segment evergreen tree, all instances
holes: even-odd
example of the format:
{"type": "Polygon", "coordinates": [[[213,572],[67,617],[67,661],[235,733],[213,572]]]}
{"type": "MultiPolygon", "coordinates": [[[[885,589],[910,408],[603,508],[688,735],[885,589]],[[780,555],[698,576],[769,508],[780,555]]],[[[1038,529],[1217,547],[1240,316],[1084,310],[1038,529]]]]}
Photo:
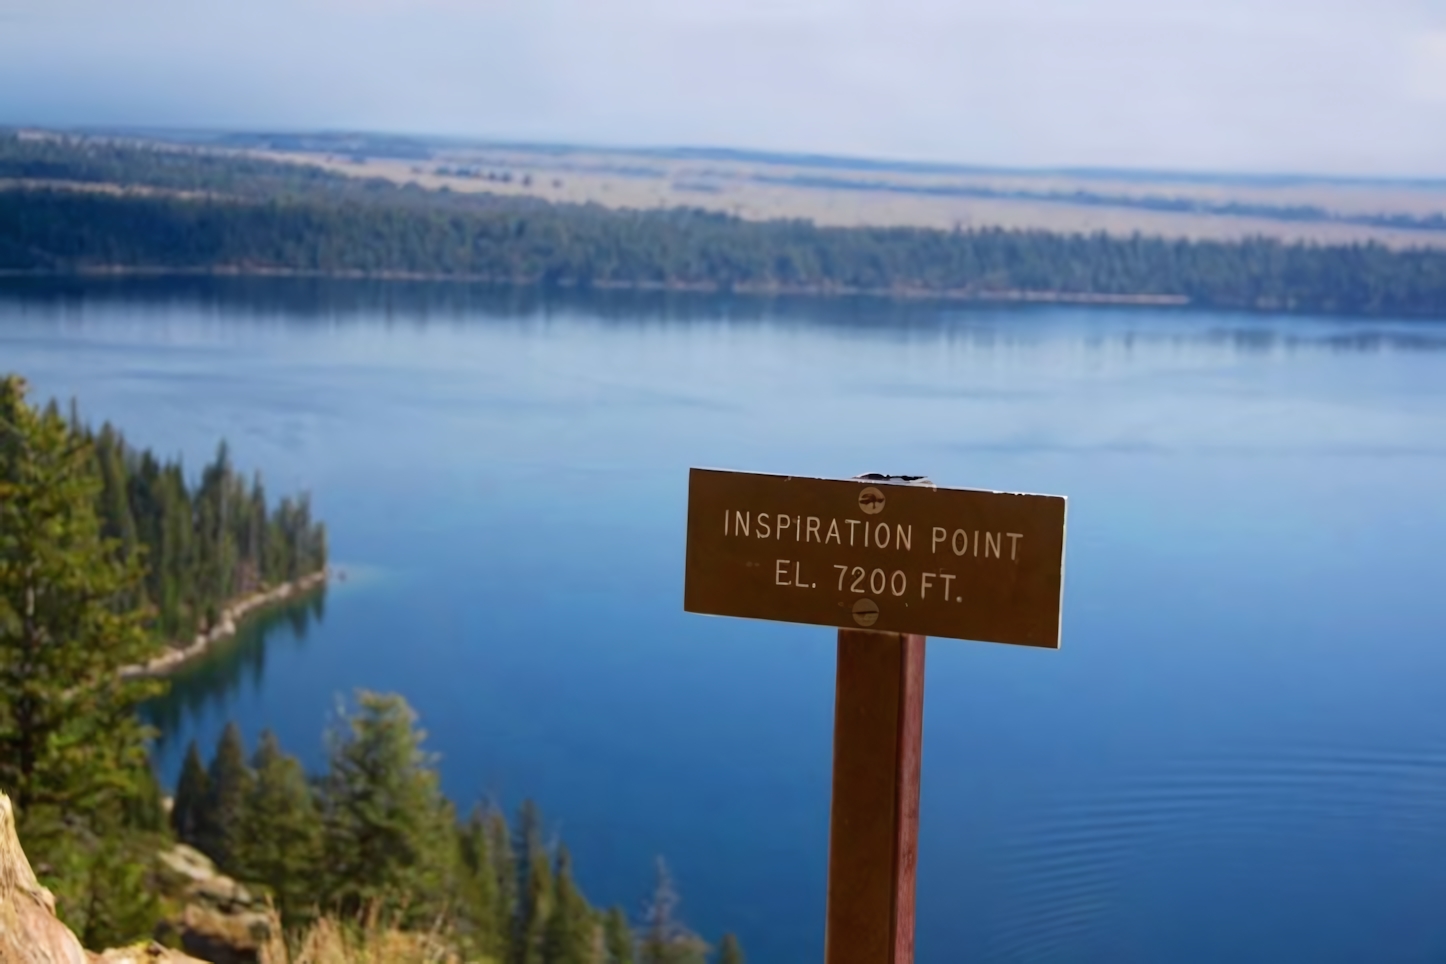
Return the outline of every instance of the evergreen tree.
{"type": "Polygon", "coordinates": [[[496,919],[499,923],[498,944],[496,959],[500,961],[512,961],[514,953],[513,942],[515,917],[518,912],[519,900],[517,859],[512,843],[512,837],[505,813],[499,808],[492,808],[486,822],[486,832],[489,844],[489,854],[497,887],[496,919]]]}
{"type": "Polygon", "coordinates": [[[720,941],[719,950],[718,964],[745,964],[745,957],[737,937],[731,933],[725,933],[720,941]]]}
{"type": "Polygon", "coordinates": [[[273,732],[263,731],[252,764],[254,775],[243,809],[237,851],[234,857],[236,875],[245,881],[262,885],[270,892],[283,919],[289,926],[307,922],[317,902],[316,887],[322,860],[322,825],[310,785],[299,760],[282,752],[273,732]]]}
{"type": "Polygon", "coordinates": [[[677,915],[679,898],[670,873],[661,857],[657,862],[657,883],[645,917],[638,957],[640,964],[705,964],[707,945],[694,933],[683,925],[677,915]]]}
{"type": "Polygon", "coordinates": [[[83,933],[133,936],[137,919],[147,914],[147,898],[124,882],[145,872],[136,855],[154,817],[153,782],[146,751],[147,733],[132,711],[138,702],[161,689],[156,683],[121,680],[118,668],[150,657],[155,647],[135,604],[142,575],[135,559],[124,559],[118,542],[104,537],[97,507],[103,488],[90,443],[70,428],[52,403],[43,413],[28,405],[24,380],[11,375],[0,381],[0,787],[15,803],[21,840],[41,881],[54,892],[61,918],[83,933]]]}
{"type": "Polygon", "coordinates": [[[489,827],[491,814],[482,806],[475,807],[458,833],[459,853],[459,897],[464,936],[470,950],[498,962],[506,960],[508,918],[503,914],[500,898],[500,884],[492,853],[492,839],[489,827]]]}
{"type": "Polygon", "coordinates": [[[244,743],[238,726],[232,720],[224,728],[208,772],[207,789],[200,812],[197,847],[209,856],[223,872],[231,874],[236,870],[242,832],[245,806],[254,782],[254,776],[247,764],[244,743]]]}
{"type": "Polygon", "coordinates": [[[152,556],[154,569],[153,592],[159,603],[159,628],[167,639],[183,639],[195,632],[196,616],[189,588],[193,573],[190,567],[193,554],[193,525],[180,465],[175,464],[158,470],[155,482],[156,497],[159,514],[159,542],[153,545],[152,556]]]}
{"type": "Polygon", "coordinates": [[[170,828],[160,781],[153,768],[148,766],[145,770],[137,774],[133,791],[124,799],[121,810],[121,817],[124,825],[149,834],[166,835],[170,828]]]}
{"type": "Polygon", "coordinates": [[[573,877],[570,854],[565,846],[559,846],[553,877],[553,891],[550,913],[544,926],[543,958],[544,964],[592,964],[596,956],[597,927],[594,913],[577,886],[573,877]]]}
{"type": "Polygon", "coordinates": [[[517,887],[517,906],[514,919],[512,948],[514,964],[543,964],[543,941],[548,915],[551,910],[553,891],[549,856],[542,835],[542,823],[539,810],[533,801],[527,799],[520,808],[516,838],[518,880],[517,887]]]}
{"type": "MultiPolygon", "coordinates": [[[[920,228],[830,227],[797,220],[753,221],[699,210],[610,211],[594,205],[551,205],[532,199],[442,194],[354,179],[332,184],[214,170],[198,179],[225,187],[200,191],[201,197],[22,188],[0,193],[0,268],[57,270],[97,264],[197,268],[242,264],[333,273],[407,271],[512,282],[534,288],[589,285],[729,288],[899,291],[987,297],[1028,291],[1051,297],[1148,296],[1210,308],[1429,317],[1441,318],[1446,305],[1446,253],[1427,242],[1446,227],[1446,215],[1351,215],[1360,224],[1419,231],[1422,244],[1394,249],[1378,242],[1325,245],[1263,238],[1222,241],[987,228],[947,231],[920,228]]],[[[1305,207],[1232,205],[1218,213],[1260,213],[1279,221],[1340,220],[1340,213],[1305,207]]],[[[97,177],[91,145],[51,146],[63,155],[43,162],[46,179],[59,169],[97,177]]],[[[172,183],[172,167],[151,158],[105,166],[109,175],[172,183]]],[[[30,177],[12,152],[34,149],[0,135],[0,175],[30,177]]],[[[1150,206],[1162,200],[1086,192],[1071,202],[1150,206]]]]}
{"type": "Polygon", "coordinates": [[[389,913],[405,910],[405,921],[431,923],[444,908],[455,884],[456,860],[455,816],[440,790],[434,758],[421,747],[426,734],[415,727],[415,714],[401,696],[359,692],[356,711],[340,718],[329,734],[329,769],[324,778],[322,799],[329,892],[343,913],[354,914],[366,908],[389,913]]]}
{"type": "Polygon", "coordinates": [[[25,381],[12,375],[0,382],[0,784],[23,814],[32,807],[55,806],[71,812],[93,808],[114,795],[131,792],[146,763],[145,734],[131,711],[135,704],[158,689],[154,684],[119,681],[118,668],[151,655],[155,645],[144,631],[140,612],[117,605],[133,592],[142,575],[137,566],[120,560],[117,543],[102,537],[95,507],[100,488],[89,446],[74,436],[58,414],[40,415],[25,402],[25,381]]]}
{"type": "Polygon", "coordinates": [[[614,906],[605,916],[603,928],[605,957],[606,964],[634,964],[635,956],[635,938],[622,908],[614,906]]]}
{"type": "Polygon", "coordinates": [[[127,491],[124,442],[110,424],[105,423],[95,441],[95,453],[102,481],[101,510],[103,535],[118,542],[122,558],[131,559],[137,551],[138,543],[137,532],[127,491]]]}
{"type": "Polygon", "coordinates": [[[248,498],[243,529],[242,550],[244,573],[242,592],[253,592],[265,583],[264,562],[266,551],[266,501],[260,473],[254,475],[248,498]]]}
{"type": "Polygon", "coordinates": [[[194,739],[188,745],[179,778],[171,812],[171,825],[178,839],[184,843],[195,845],[200,836],[201,820],[209,790],[209,779],[197,744],[194,739]]]}
{"type": "Polygon", "coordinates": [[[160,901],[157,896],[152,870],[159,837],[129,832],[123,823],[101,819],[89,836],[92,848],[83,914],[78,916],[74,929],[84,946],[102,948],[124,945],[150,935],[160,914],[160,901]]]}
{"type": "Polygon", "coordinates": [[[269,515],[259,476],[248,487],[232,467],[229,448],[222,442],[213,461],[204,467],[198,487],[188,488],[180,462],[161,464],[150,451],[138,452],[128,447],[122,434],[107,423],[95,434],[81,425],[78,413],[71,413],[72,432],[91,443],[101,484],[97,505],[104,536],[118,541],[121,558],[146,562],[145,576],[133,599],[151,606],[152,624],[166,640],[188,641],[198,628],[215,624],[227,603],[257,590],[264,583],[301,578],[325,566],[326,537],[323,525],[312,520],[307,495],[285,500],[269,515]]]}

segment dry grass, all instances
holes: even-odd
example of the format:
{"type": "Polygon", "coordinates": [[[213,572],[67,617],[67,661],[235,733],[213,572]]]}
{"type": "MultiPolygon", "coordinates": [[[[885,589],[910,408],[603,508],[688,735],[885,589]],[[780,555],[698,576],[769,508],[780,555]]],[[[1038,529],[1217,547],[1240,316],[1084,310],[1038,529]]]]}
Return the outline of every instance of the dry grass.
{"type": "Polygon", "coordinates": [[[1083,178],[1062,174],[961,173],[929,174],[900,171],[819,170],[742,160],[661,158],[647,155],[571,153],[560,155],[501,148],[445,151],[428,161],[369,158],[363,163],[333,155],[265,151],[245,152],[277,161],[311,163],[343,175],[373,177],[432,189],[532,196],[556,202],[595,202],[608,207],[640,209],[685,205],[734,214],[748,219],[803,218],[834,226],[994,227],[1124,235],[1133,233],[1195,239],[1232,240],[1253,236],[1332,244],[1373,240],[1393,247],[1446,246],[1446,233],[1339,222],[1297,220],[1022,198],[910,194],[896,189],[843,189],[756,181],[755,177],[826,176],[875,182],[895,188],[950,187],[1071,193],[1077,190],[1129,198],[1191,198],[1218,203],[1315,206],[1343,215],[1446,215],[1446,190],[1432,186],[1311,181],[1295,184],[1199,183],[1120,178],[1083,178]],[[438,173],[439,168],[461,166],[512,174],[510,183],[438,173]]]}
{"type": "MultiPolygon", "coordinates": [[[[1073,233],[1140,234],[1170,238],[1229,241],[1258,236],[1331,245],[1373,241],[1393,248],[1446,247],[1446,230],[1420,230],[1336,220],[1295,220],[1274,214],[1170,210],[1137,206],[1143,201],[1192,199],[1217,204],[1316,207],[1340,217],[1446,215],[1446,185],[1435,183],[1340,181],[1320,178],[1278,182],[1172,180],[1148,175],[1084,176],[1062,172],[914,171],[901,169],[817,168],[738,157],[688,158],[623,152],[565,151],[473,147],[440,149],[429,159],[407,160],[305,152],[230,149],[220,153],[315,165],[346,176],[373,177],[432,190],[534,197],[560,203],[596,203],[613,209],[696,207],[756,220],[799,218],[837,227],[1003,228],[1073,233]],[[1019,197],[916,193],[920,188],[1026,192],[1019,197]],[[1072,199],[1076,191],[1123,200],[1128,203],[1084,203],[1072,199]],[[852,181],[852,188],[787,180],[798,176],[852,181]],[[510,177],[507,181],[457,175],[458,167],[510,177]]],[[[71,183],[71,189],[166,194],[176,192],[71,183]]],[[[37,185],[22,181],[0,181],[0,189],[37,185]]]]}
{"type": "Polygon", "coordinates": [[[261,953],[261,964],[462,964],[463,959],[456,951],[445,925],[440,925],[426,932],[400,930],[374,909],[354,922],[324,916],[300,934],[285,938],[279,916],[271,912],[271,938],[261,953]]]}

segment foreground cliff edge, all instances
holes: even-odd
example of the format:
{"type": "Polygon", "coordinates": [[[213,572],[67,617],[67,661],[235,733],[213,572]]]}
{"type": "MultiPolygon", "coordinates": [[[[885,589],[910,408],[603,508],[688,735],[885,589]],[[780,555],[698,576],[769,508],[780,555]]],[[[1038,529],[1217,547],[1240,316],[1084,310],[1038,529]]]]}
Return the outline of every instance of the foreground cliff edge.
{"type": "Polygon", "coordinates": [[[96,953],[87,952],[73,933],[55,915],[54,899],[50,891],[40,885],[18,840],[11,800],[0,792],[0,964],[91,964],[97,962],[124,964],[131,962],[193,962],[204,964],[197,959],[154,943],[96,953]]]}

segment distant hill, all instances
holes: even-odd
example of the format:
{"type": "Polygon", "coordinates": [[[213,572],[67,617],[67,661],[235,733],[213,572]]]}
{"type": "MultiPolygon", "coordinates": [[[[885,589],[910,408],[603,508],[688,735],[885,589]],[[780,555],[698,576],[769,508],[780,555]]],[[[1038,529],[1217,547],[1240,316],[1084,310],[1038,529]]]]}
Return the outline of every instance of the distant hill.
{"type": "MultiPolygon", "coordinates": [[[[1120,197],[1082,197],[1065,189],[910,182],[858,189],[906,195],[924,203],[1030,204],[1112,211],[1127,201],[1147,216],[1269,220],[1344,234],[1344,243],[1250,235],[1237,239],[1196,239],[1132,232],[1014,229],[991,226],[834,226],[805,218],[747,218],[716,209],[729,181],[719,170],[699,169],[685,186],[630,155],[626,173],[604,163],[602,188],[621,180],[676,186],[695,204],[566,201],[567,181],[588,177],[596,158],[574,159],[566,170],[516,155],[449,156],[449,162],[316,155],[111,138],[80,138],[31,132],[0,137],[0,268],[13,273],[137,272],[262,273],[467,280],[530,286],[742,291],[1008,300],[1173,304],[1232,309],[1446,318],[1446,247],[1446,214],[1430,211],[1392,228],[1395,245],[1351,232],[1389,229],[1360,221],[1370,218],[1301,205],[1287,211],[1201,196],[1174,204],[1115,185],[1120,197]]],[[[796,186],[809,176],[733,171],[756,185],[796,186]]],[[[846,194],[843,178],[812,175],[836,196],[846,194]]],[[[404,139],[387,143],[396,153],[410,149],[404,139]]]]}
{"type": "Polygon", "coordinates": [[[1159,183],[1245,185],[1273,187],[1307,184],[1404,187],[1446,192],[1446,178],[1395,178],[1314,174],[1306,172],[1228,172],[1086,167],[1013,167],[705,146],[612,146],[589,144],[336,131],[212,131],[189,129],[101,127],[80,127],[67,130],[81,136],[129,137],[169,143],[274,151],[358,154],[369,157],[431,158],[456,150],[505,150],[556,156],[579,155],[722,161],[839,171],[1018,176],[1159,183]]]}

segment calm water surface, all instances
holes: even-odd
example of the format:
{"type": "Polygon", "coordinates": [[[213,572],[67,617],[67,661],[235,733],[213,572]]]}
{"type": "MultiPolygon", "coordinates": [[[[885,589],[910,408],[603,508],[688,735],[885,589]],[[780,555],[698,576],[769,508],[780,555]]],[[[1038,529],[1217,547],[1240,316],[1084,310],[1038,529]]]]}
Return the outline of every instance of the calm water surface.
{"type": "Polygon", "coordinates": [[[536,799],[572,848],[590,898],[640,908],[655,855],[667,856],[681,884],[686,919],[709,937],[736,928],[756,964],[819,961],[822,952],[834,643],[828,630],[690,616],[681,611],[686,479],[689,465],[840,476],[869,471],[928,474],[940,484],[1059,493],[1071,497],[1063,649],[1056,652],[937,640],[929,648],[918,923],[919,961],[1426,961],[1446,958],[1446,327],[1133,310],[943,308],[840,301],[782,303],[618,297],[543,302],[464,288],[256,283],[0,287],[0,368],[28,375],[39,398],[79,396],[86,416],[118,422],[136,443],[183,455],[194,471],[224,435],[239,466],[263,470],[270,492],[309,488],[349,578],[310,609],[269,619],[183,679],[156,715],[168,729],[159,760],[173,779],[186,739],[211,744],[229,717],[252,739],[267,725],[314,766],[334,700],[358,687],[402,692],[420,712],[454,798],[536,799]]]}

